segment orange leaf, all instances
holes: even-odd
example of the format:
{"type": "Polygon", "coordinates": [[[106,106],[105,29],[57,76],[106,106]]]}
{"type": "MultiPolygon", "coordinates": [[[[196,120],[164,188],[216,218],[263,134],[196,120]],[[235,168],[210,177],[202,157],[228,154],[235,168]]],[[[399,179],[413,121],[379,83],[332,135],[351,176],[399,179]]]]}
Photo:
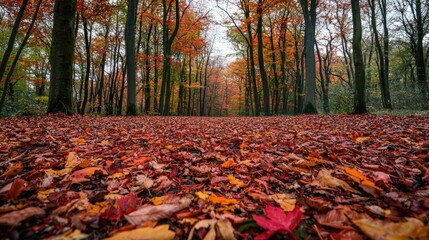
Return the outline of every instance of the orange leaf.
{"type": "Polygon", "coordinates": [[[228,205],[229,204],[236,204],[239,202],[235,199],[230,199],[220,196],[222,197],[215,196],[217,195],[211,195],[213,196],[209,196],[209,201],[210,201],[214,204],[228,205]]]}
{"type": "Polygon", "coordinates": [[[234,159],[231,158],[229,159],[222,164],[221,166],[225,168],[230,168],[234,166],[235,164],[234,159]]]}
{"type": "Polygon", "coordinates": [[[356,182],[363,185],[367,186],[372,187],[380,191],[382,191],[382,189],[376,186],[375,187],[375,183],[371,181],[355,169],[354,168],[350,168],[346,166],[343,170],[340,170],[346,174],[356,182]]]}
{"type": "Polygon", "coordinates": [[[24,167],[23,166],[21,162],[19,162],[15,164],[1,175],[0,177],[9,177],[7,178],[13,177],[21,173],[24,167]]]}
{"type": "Polygon", "coordinates": [[[90,180],[89,178],[95,174],[103,175],[107,175],[108,173],[103,169],[99,167],[88,167],[74,172],[68,177],[71,178],[72,183],[76,183],[85,182],[90,180]]]}

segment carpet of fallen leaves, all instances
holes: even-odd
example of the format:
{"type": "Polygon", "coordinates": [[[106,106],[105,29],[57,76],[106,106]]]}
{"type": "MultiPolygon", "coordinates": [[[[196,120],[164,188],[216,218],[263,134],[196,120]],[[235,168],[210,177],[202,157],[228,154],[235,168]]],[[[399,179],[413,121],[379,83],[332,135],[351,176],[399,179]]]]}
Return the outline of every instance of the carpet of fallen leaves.
{"type": "Polygon", "coordinates": [[[302,116],[294,117],[244,118],[152,117],[100,117],[52,115],[40,117],[0,119],[0,238],[19,239],[102,239],[291,239],[428,239],[429,193],[429,118],[362,115],[302,116]]]}

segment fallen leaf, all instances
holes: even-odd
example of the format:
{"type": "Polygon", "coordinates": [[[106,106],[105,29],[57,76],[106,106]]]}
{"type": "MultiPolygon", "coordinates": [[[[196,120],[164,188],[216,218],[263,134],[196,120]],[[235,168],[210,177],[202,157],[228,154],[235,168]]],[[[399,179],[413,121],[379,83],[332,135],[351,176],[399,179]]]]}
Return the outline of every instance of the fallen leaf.
{"type": "Polygon", "coordinates": [[[265,209],[266,217],[259,216],[254,214],[252,216],[258,225],[266,230],[265,232],[255,237],[255,240],[266,240],[270,238],[274,234],[278,232],[285,232],[289,234],[293,239],[297,239],[293,233],[293,231],[298,225],[302,219],[302,213],[298,206],[295,207],[295,209],[287,214],[280,208],[268,205],[265,209]]]}
{"type": "Polygon", "coordinates": [[[423,224],[420,220],[413,218],[406,218],[406,221],[397,223],[385,221],[374,219],[367,218],[365,219],[354,220],[353,223],[359,227],[366,235],[372,239],[377,240],[381,239],[388,240],[400,240],[405,239],[424,240],[429,239],[429,228],[423,224]]]}
{"type": "Polygon", "coordinates": [[[64,179],[69,180],[71,180],[72,183],[79,183],[89,181],[91,180],[89,178],[96,174],[101,175],[108,175],[108,174],[103,168],[97,167],[88,167],[74,172],[64,179]]]}
{"type": "Polygon", "coordinates": [[[296,201],[296,199],[294,198],[290,198],[293,197],[286,194],[272,194],[274,195],[270,195],[270,198],[279,204],[282,209],[287,212],[289,212],[295,209],[296,201]]]}
{"type": "Polygon", "coordinates": [[[138,175],[137,174],[136,179],[135,185],[141,185],[146,189],[147,189],[151,188],[154,184],[154,180],[151,179],[144,175],[138,175]]]}
{"type": "Polygon", "coordinates": [[[14,200],[18,198],[18,197],[24,189],[27,182],[20,178],[16,178],[13,182],[11,186],[11,187],[7,193],[7,196],[6,196],[8,200],[14,200]]]}
{"type": "Polygon", "coordinates": [[[13,177],[19,174],[23,171],[24,168],[21,162],[17,162],[17,163],[12,165],[12,167],[11,167],[0,176],[0,178],[6,177],[8,178],[13,177]]]}
{"type": "Polygon", "coordinates": [[[213,240],[217,239],[222,240],[236,240],[236,238],[234,234],[234,229],[231,223],[228,219],[223,219],[219,220],[213,219],[205,219],[207,220],[202,220],[196,223],[191,230],[188,236],[188,240],[194,239],[193,238],[196,229],[197,230],[203,228],[209,228],[209,230],[206,235],[205,234],[204,240],[213,240]]]}
{"type": "Polygon", "coordinates": [[[179,200],[179,202],[175,204],[165,204],[156,206],[152,206],[148,205],[141,208],[125,216],[126,220],[133,225],[138,225],[143,224],[148,221],[158,221],[162,219],[170,217],[173,214],[181,210],[189,207],[191,203],[192,199],[189,197],[184,197],[179,200]]]}
{"type": "Polygon", "coordinates": [[[321,169],[323,170],[320,170],[317,176],[315,181],[313,181],[312,185],[320,186],[324,187],[333,188],[340,187],[347,191],[349,191],[355,193],[359,193],[359,191],[358,191],[353,188],[348,184],[346,182],[332,176],[329,170],[325,169],[321,169]]]}
{"type": "Polygon", "coordinates": [[[221,167],[226,168],[230,168],[234,166],[235,164],[235,163],[234,159],[231,158],[229,159],[222,164],[221,167]]]}
{"type": "Polygon", "coordinates": [[[107,240],[173,240],[175,236],[175,232],[169,230],[169,225],[165,224],[152,228],[150,227],[140,228],[133,230],[121,232],[111,237],[104,239],[107,240]]]}
{"type": "Polygon", "coordinates": [[[331,210],[325,214],[318,214],[314,216],[318,223],[322,225],[327,226],[334,228],[341,229],[354,229],[350,226],[352,225],[351,220],[356,219],[360,219],[369,217],[367,215],[358,213],[347,206],[337,206],[335,209],[331,210]]]}
{"type": "Polygon", "coordinates": [[[197,222],[191,230],[188,236],[188,240],[192,240],[194,235],[195,230],[197,230],[201,228],[210,228],[205,237],[204,240],[208,239],[212,239],[214,240],[216,236],[215,225],[217,221],[216,219],[207,219],[197,222]]]}
{"type": "Polygon", "coordinates": [[[0,225],[13,226],[15,226],[19,224],[23,221],[29,218],[34,217],[41,217],[45,215],[45,211],[41,208],[35,207],[29,207],[24,209],[16,211],[11,212],[0,216],[0,225]]]}
{"type": "Polygon", "coordinates": [[[51,238],[48,240],[84,240],[89,238],[89,235],[87,234],[82,233],[79,229],[77,229],[71,233],[69,232],[64,233],[63,235],[51,238]]]}
{"type": "Polygon", "coordinates": [[[366,208],[371,212],[380,216],[386,217],[390,216],[391,212],[391,210],[387,209],[382,209],[381,207],[374,205],[370,205],[372,206],[368,206],[364,207],[366,208]]]}
{"type": "Polygon", "coordinates": [[[372,187],[380,191],[382,191],[382,189],[376,186],[375,187],[375,183],[371,181],[359,172],[356,169],[345,166],[341,171],[348,175],[351,178],[356,182],[363,185],[367,186],[372,187]]]}
{"type": "Polygon", "coordinates": [[[228,205],[231,204],[236,204],[239,202],[235,199],[229,199],[222,196],[219,197],[213,194],[207,199],[214,204],[228,205]]]}
{"type": "Polygon", "coordinates": [[[200,199],[205,200],[207,200],[209,198],[209,194],[198,191],[194,193],[196,194],[194,195],[197,195],[200,199]]]}
{"type": "Polygon", "coordinates": [[[360,144],[368,141],[372,138],[370,137],[359,137],[355,139],[355,142],[360,144]]]}
{"type": "Polygon", "coordinates": [[[228,175],[228,177],[230,184],[235,185],[239,187],[243,187],[247,185],[246,184],[240,180],[236,179],[233,175],[228,175]]]}
{"type": "Polygon", "coordinates": [[[44,170],[48,177],[61,177],[66,175],[72,172],[79,164],[78,157],[77,159],[76,153],[72,152],[69,152],[66,163],[65,168],[60,170],[56,170],[48,169],[44,170]]]}
{"type": "Polygon", "coordinates": [[[235,240],[236,238],[234,234],[234,229],[231,223],[228,219],[220,219],[216,224],[216,234],[219,239],[228,240],[235,240]]]}

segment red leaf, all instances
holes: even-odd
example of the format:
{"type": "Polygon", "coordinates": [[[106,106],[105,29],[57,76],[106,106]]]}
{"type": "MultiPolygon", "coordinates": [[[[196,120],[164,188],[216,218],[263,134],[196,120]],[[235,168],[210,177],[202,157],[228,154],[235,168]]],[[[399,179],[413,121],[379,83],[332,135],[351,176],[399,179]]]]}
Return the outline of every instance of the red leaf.
{"type": "Polygon", "coordinates": [[[18,197],[24,189],[25,187],[25,183],[26,183],[23,179],[19,178],[18,178],[14,180],[10,189],[7,194],[7,199],[10,200],[14,200],[18,198],[18,197]]]}
{"type": "Polygon", "coordinates": [[[267,218],[253,214],[253,218],[259,226],[265,229],[265,232],[255,237],[255,240],[264,240],[268,239],[277,232],[287,232],[295,239],[297,238],[293,235],[293,231],[298,225],[302,219],[302,213],[298,206],[295,207],[295,209],[287,214],[281,208],[272,206],[266,206],[265,210],[267,218]]]}
{"type": "Polygon", "coordinates": [[[112,220],[119,220],[123,215],[128,214],[137,210],[140,205],[140,201],[137,197],[136,193],[132,192],[131,191],[130,196],[127,196],[120,198],[117,202],[118,207],[111,207],[105,211],[101,213],[101,217],[105,219],[112,220]]]}

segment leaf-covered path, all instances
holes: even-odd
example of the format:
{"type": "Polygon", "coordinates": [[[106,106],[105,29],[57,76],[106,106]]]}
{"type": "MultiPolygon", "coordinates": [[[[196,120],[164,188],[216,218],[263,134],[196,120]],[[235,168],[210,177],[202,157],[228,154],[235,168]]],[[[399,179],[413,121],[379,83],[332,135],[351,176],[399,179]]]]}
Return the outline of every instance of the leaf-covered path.
{"type": "Polygon", "coordinates": [[[338,115],[258,118],[143,117],[91,117],[54,115],[43,117],[0,119],[0,238],[23,239],[55,237],[62,239],[106,238],[119,239],[216,239],[264,239],[272,235],[273,239],[293,237],[290,232],[299,239],[356,239],[400,237],[428,238],[429,189],[429,118],[414,117],[338,115]]]}

